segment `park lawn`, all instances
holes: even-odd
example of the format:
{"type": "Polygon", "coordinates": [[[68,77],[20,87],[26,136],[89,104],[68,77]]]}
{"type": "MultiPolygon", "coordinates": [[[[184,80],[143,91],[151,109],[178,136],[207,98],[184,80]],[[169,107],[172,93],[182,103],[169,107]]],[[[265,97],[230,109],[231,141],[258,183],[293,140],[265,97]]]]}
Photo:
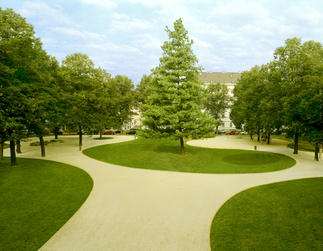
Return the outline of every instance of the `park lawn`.
{"type": "Polygon", "coordinates": [[[84,171],[76,167],[61,163],[35,159],[28,159],[18,158],[19,166],[10,167],[10,158],[6,158],[0,162],[0,243],[1,250],[37,250],[59,230],[74,214],[86,200],[93,187],[93,182],[90,176],[84,171]]]}
{"type": "Polygon", "coordinates": [[[93,136],[93,140],[102,140],[113,139],[113,137],[105,137],[99,138],[101,137],[96,137],[94,138],[93,136]]]}
{"type": "Polygon", "coordinates": [[[294,159],[284,155],[273,153],[257,151],[219,149],[212,149],[196,147],[185,145],[185,156],[180,156],[180,145],[179,141],[165,140],[167,139],[160,140],[139,138],[139,139],[131,141],[114,144],[99,146],[87,149],[82,152],[92,158],[105,162],[118,165],[137,168],[156,170],[199,173],[256,173],[277,171],[292,167],[296,162],[294,159]]]}
{"type": "Polygon", "coordinates": [[[293,250],[323,250],[323,178],[308,178],[306,179],[294,180],[264,185],[248,189],[236,195],[227,201],[219,210],[214,217],[211,228],[210,235],[211,250],[229,251],[246,250],[278,251],[293,250]]]}
{"type": "MultiPolygon", "coordinates": [[[[312,144],[306,141],[302,140],[300,140],[298,144],[298,150],[302,151],[315,152],[315,146],[312,144]]],[[[288,147],[292,149],[294,149],[294,143],[290,143],[289,145],[288,143],[288,147]]]]}
{"type": "MultiPolygon", "coordinates": [[[[305,140],[301,137],[299,139],[298,146],[298,150],[303,151],[315,152],[315,145],[312,144],[305,140]]],[[[287,144],[289,148],[294,149],[294,143],[293,139],[286,138],[286,136],[284,135],[273,135],[272,138],[278,138],[283,139],[287,141],[289,141],[291,142],[287,144]]]]}

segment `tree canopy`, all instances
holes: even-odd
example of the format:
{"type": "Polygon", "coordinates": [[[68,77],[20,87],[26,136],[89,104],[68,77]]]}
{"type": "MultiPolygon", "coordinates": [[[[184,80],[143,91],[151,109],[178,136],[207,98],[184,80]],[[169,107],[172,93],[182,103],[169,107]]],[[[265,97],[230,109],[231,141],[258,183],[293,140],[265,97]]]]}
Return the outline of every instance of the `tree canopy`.
{"type": "MultiPolygon", "coordinates": [[[[120,114],[123,99],[122,84],[116,85],[111,78],[111,74],[100,68],[96,68],[88,55],[77,53],[67,56],[60,66],[56,59],[46,53],[39,38],[36,38],[33,26],[27,23],[25,19],[11,9],[0,10],[0,114],[0,159],[2,155],[4,141],[10,140],[12,165],[16,165],[15,145],[28,131],[40,137],[42,157],[46,155],[43,137],[51,129],[57,134],[61,126],[67,126],[73,130],[77,128],[81,137],[78,145],[82,146],[82,131],[103,130],[116,122],[117,118],[120,114]]],[[[130,78],[116,76],[117,82],[127,83],[130,89],[134,87],[130,78]]],[[[132,107],[128,105],[128,115],[121,115],[129,120],[132,107]]],[[[128,95],[127,104],[133,103],[133,95],[128,95]]]]}
{"type": "Polygon", "coordinates": [[[180,140],[181,148],[181,154],[184,154],[184,137],[189,138],[197,138],[205,136],[215,127],[216,121],[207,114],[202,112],[202,103],[205,96],[205,89],[198,78],[198,73],[203,69],[195,65],[198,61],[191,48],[193,41],[189,39],[187,30],[184,27],[181,19],[174,21],[174,31],[171,31],[166,25],[166,31],[169,37],[169,41],[165,41],[162,47],[163,52],[163,56],[159,59],[160,63],[156,68],[152,69],[153,81],[150,82],[147,89],[150,94],[147,98],[146,103],[142,105],[143,115],[143,124],[147,129],[143,131],[142,135],[146,137],[157,138],[162,138],[166,137],[176,140],[180,140]]]}
{"type": "Polygon", "coordinates": [[[305,139],[314,144],[316,147],[315,159],[318,159],[318,148],[323,142],[323,108],[322,104],[323,96],[322,92],[323,86],[323,47],[321,43],[309,41],[302,44],[300,38],[286,39],[285,45],[277,48],[274,53],[274,60],[260,67],[256,66],[249,71],[243,72],[234,92],[235,101],[231,113],[231,117],[235,125],[244,124],[246,129],[252,132],[256,130],[263,129],[269,134],[275,131],[283,130],[294,133],[295,146],[294,153],[297,153],[297,148],[298,136],[303,133],[305,139]]]}
{"type": "Polygon", "coordinates": [[[0,118],[1,130],[0,132],[2,140],[10,140],[11,156],[11,164],[16,166],[15,147],[15,141],[20,139],[22,130],[28,128],[40,129],[45,119],[44,114],[46,108],[45,104],[48,90],[45,89],[51,83],[50,68],[55,59],[49,57],[43,49],[39,38],[35,38],[35,33],[32,25],[27,23],[25,19],[11,9],[2,10],[0,7],[0,23],[1,27],[0,32],[1,43],[0,50],[0,77],[1,81],[0,108],[0,118]]]}
{"type": "Polygon", "coordinates": [[[206,98],[203,104],[203,106],[210,116],[211,116],[218,121],[217,125],[216,126],[216,134],[218,134],[218,126],[221,121],[222,123],[222,117],[226,111],[228,109],[231,107],[232,99],[230,95],[229,94],[229,89],[226,84],[221,83],[217,82],[218,83],[212,83],[207,86],[206,91],[206,98]]]}
{"type": "Polygon", "coordinates": [[[118,75],[111,79],[111,85],[114,91],[114,95],[116,100],[115,102],[115,106],[116,112],[114,116],[114,121],[116,125],[120,128],[120,133],[122,133],[122,126],[123,124],[131,121],[132,116],[136,114],[133,110],[135,106],[135,94],[133,81],[125,75],[124,76],[120,75],[118,75]]]}

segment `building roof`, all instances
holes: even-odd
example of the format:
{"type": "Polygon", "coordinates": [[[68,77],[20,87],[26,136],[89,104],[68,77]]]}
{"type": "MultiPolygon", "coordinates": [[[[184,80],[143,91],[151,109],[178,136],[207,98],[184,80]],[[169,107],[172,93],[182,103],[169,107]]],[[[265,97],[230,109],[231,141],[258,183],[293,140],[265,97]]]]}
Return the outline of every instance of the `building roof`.
{"type": "Polygon", "coordinates": [[[199,80],[200,80],[205,83],[214,83],[218,82],[223,83],[236,83],[239,78],[240,78],[241,74],[240,72],[202,72],[200,73],[199,74],[199,80]]]}

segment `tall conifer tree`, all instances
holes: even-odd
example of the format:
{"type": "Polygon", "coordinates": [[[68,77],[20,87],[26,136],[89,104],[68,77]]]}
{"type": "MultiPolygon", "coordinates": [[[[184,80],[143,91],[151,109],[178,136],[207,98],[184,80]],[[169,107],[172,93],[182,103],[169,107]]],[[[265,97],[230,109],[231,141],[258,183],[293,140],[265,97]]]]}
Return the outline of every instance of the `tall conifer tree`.
{"type": "Polygon", "coordinates": [[[176,140],[180,140],[181,148],[181,155],[184,155],[184,138],[199,138],[205,136],[215,127],[216,121],[209,117],[207,113],[202,112],[202,102],[205,97],[205,89],[199,80],[198,75],[202,68],[195,65],[198,61],[191,48],[193,41],[189,39],[187,30],[184,27],[181,19],[174,21],[174,31],[171,31],[166,25],[166,31],[169,37],[169,41],[165,41],[162,47],[163,55],[160,59],[160,65],[152,70],[154,78],[147,88],[151,94],[147,99],[147,103],[142,106],[143,114],[143,124],[147,129],[142,132],[143,136],[151,138],[170,138],[176,140]]]}

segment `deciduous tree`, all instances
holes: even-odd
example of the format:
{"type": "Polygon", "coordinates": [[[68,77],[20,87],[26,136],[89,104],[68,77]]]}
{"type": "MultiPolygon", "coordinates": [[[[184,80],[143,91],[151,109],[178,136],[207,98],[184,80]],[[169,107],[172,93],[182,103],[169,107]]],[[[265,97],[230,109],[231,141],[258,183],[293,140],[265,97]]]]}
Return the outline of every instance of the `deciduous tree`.
{"type": "Polygon", "coordinates": [[[285,46],[279,47],[275,50],[275,71],[279,73],[279,78],[276,78],[276,87],[281,93],[282,112],[284,120],[284,125],[289,129],[294,131],[294,138],[295,144],[294,153],[298,152],[297,146],[298,138],[301,133],[305,131],[306,139],[316,145],[316,151],[315,156],[318,156],[318,146],[323,143],[322,132],[322,126],[323,122],[322,115],[322,98],[321,91],[323,88],[322,82],[323,58],[323,47],[321,43],[310,41],[302,43],[300,38],[294,38],[285,40],[285,46]]]}
{"type": "Polygon", "coordinates": [[[204,104],[203,102],[203,106],[210,116],[217,120],[218,122],[216,128],[216,134],[218,134],[218,124],[223,121],[222,120],[222,116],[226,111],[227,109],[231,107],[232,99],[229,93],[229,89],[228,88],[225,84],[221,83],[217,82],[219,83],[212,83],[207,86],[206,91],[206,98],[204,104]]]}
{"type": "Polygon", "coordinates": [[[21,136],[20,130],[26,126],[27,118],[34,110],[37,105],[35,98],[35,90],[34,86],[41,80],[42,76],[40,70],[42,58],[47,57],[46,52],[42,49],[42,45],[39,38],[35,38],[35,33],[32,25],[27,23],[25,19],[10,9],[2,10],[0,7],[0,23],[1,27],[0,32],[1,43],[0,50],[0,76],[1,80],[0,103],[0,107],[1,139],[10,140],[11,165],[17,165],[15,150],[15,141],[21,136]]]}
{"type": "Polygon", "coordinates": [[[65,77],[66,84],[64,88],[64,100],[66,104],[66,121],[69,126],[78,128],[79,138],[79,147],[82,148],[82,140],[83,130],[91,129],[94,125],[95,121],[101,116],[105,116],[106,108],[105,104],[106,100],[106,95],[105,97],[106,89],[104,84],[102,81],[102,75],[94,68],[94,64],[86,54],[75,53],[66,57],[66,58],[62,63],[62,70],[65,77]]]}
{"type": "Polygon", "coordinates": [[[120,133],[122,133],[122,126],[123,124],[131,121],[133,115],[137,114],[133,111],[136,105],[135,95],[136,96],[134,89],[133,81],[129,78],[127,76],[117,75],[111,81],[111,88],[113,88],[116,101],[116,112],[114,115],[114,119],[115,123],[120,129],[120,133]]]}

